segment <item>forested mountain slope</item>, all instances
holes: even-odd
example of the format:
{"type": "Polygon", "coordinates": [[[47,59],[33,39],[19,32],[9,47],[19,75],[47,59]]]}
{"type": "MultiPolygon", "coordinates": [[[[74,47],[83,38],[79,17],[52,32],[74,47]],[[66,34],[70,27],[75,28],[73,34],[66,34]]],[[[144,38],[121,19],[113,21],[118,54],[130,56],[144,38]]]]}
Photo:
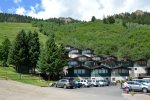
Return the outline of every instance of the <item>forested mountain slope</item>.
{"type": "Polygon", "coordinates": [[[13,40],[15,36],[21,29],[30,30],[35,30],[39,32],[41,41],[45,41],[48,34],[54,33],[56,38],[56,42],[58,43],[62,43],[65,45],[71,45],[73,46],[81,49],[86,48],[90,48],[94,50],[97,54],[102,55],[113,55],[119,57],[119,58],[126,57],[130,58],[134,60],[136,59],[145,58],[150,59],[150,27],[147,23],[147,25],[143,24],[138,24],[138,22],[134,23],[133,21],[126,21],[125,26],[123,23],[124,19],[120,17],[114,17],[115,21],[115,23],[111,23],[106,24],[101,20],[96,20],[92,22],[86,22],[76,21],[72,23],[68,23],[56,22],[52,20],[42,21],[44,20],[33,20],[32,19],[30,23],[15,23],[12,21],[11,23],[5,22],[4,21],[0,23],[0,42],[2,42],[4,37],[6,36],[7,37],[11,40],[13,40]]]}

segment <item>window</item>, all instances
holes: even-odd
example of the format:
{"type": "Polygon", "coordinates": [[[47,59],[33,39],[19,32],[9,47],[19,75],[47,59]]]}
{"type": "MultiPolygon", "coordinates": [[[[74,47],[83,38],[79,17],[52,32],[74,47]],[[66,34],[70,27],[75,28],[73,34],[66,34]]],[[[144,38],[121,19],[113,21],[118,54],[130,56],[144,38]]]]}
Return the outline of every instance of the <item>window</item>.
{"type": "Polygon", "coordinates": [[[118,73],[122,73],[122,69],[118,69],[118,73]]]}
{"type": "Polygon", "coordinates": [[[73,50],[68,53],[70,54],[78,54],[80,52],[77,50],[73,50]]]}
{"type": "Polygon", "coordinates": [[[81,69],[78,69],[78,72],[76,73],[81,74],[81,69]]]}
{"type": "Polygon", "coordinates": [[[102,73],[105,73],[105,69],[102,69],[102,73]]]}
{"type": "Polygon", "coordinates": [[[134,84],[134,82],[126,82],[129,84],[134,84]]]}
{"type": "Polygon", "coordinates": [[[74,74],[77,74],[77,69],[74,69],[74,74]]]}
{"type": "Polygon", "coordinates": [[[61,82],[67,82],[67,80],[61,80],[61,82]]]}
{"type": "Polygon", "coordinates": [[[82,69],[81,72],[83,74],[85,74],[85,69],[82,69]]]}
{"type": "Polygon", "coordinates": [[[99,69],[99,73],[102,73],[102,71],[103,70],[99,69]]]}
{"type": "Polygon", "coordinates": [[[98,70],[96,68],[95,73],[96,74],[98,74],[98,70]]]}
{"type": "Polygon", "coordinates": [[[76,62],[78,61],[69,61],[68,64],[72,66],[75,65],[79,64],[76,62]]]}
{"type": "Polygon", "coordinates": [[[92,61],[86,61],[85,64],[87,66],[94,66],[94,62],[92,61]]]}
{"type": "Polygon", "coordinates": [[[74,69],[74,74],[85,74],[85,69],[74,69]]]}
{"type": "Polygon", "coordinates": [[[112,78],[112,81],[115,81],[115,78],[112,78]]]}
{"type": "Polygon", "coordinates": [[[86,57],[81,57],[80,56],[79,61],[85,61],[86,59],[86,57]]]}
{"type": "Polygon", "coordinates": [[[96,61],[100,61],[100,57],[96,57],[92,58],[92,59],[96,61]]]}
{"type": "Polygon", "coordinates": [[[126,70],[124,69],[122,69],[122,73],[126,73],[126,70]]]}
{"type": "Polygon", "coordinates": [[[108,71],[109,70],[105,69],[105,72],[108,73],[108,71]]]}
{"type": "Polygon", "coordinates": [[[89,50],[86,50],[82,51],[82,54],[91,54],[91,51],[89,50]]]}

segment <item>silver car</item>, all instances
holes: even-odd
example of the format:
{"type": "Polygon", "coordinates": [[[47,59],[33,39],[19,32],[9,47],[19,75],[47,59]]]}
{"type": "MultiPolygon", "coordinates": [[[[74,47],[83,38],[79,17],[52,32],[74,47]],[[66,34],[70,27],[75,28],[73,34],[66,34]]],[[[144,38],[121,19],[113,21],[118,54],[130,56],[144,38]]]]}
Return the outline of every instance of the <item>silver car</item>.
{"type": "Polygon", "coordinates": [[[150,90],[150,86],[148,85],[146,85],[142,83],[135,81],[127,81],[127,82],[126,86],[124,83],[123,88],[128,88],[129,91],[133,91],[131,90],[136,91],[141,91],[145,93],[149,92],[150,90]]]}
{"type": "Polygon", "coordinates": [[[109,85],[108,81],[104,80],[98,80],[96,81],[100,84],[97,86],[108,86],[109,85]]]}
{"type": "Polygon", "coordinates": [[[146,85],[150,85],[150,81],[145,79],[134,79],[134,81],[136,81],[146,85]]]}
{"type": "Polygon", "coordinates": [[[73,80],[67,79],[62,79],[58,81],[57,81],[55,86],[58,87],[62,87],[66,89],[67,88],[74,88],[74,84],[73,80]]]}

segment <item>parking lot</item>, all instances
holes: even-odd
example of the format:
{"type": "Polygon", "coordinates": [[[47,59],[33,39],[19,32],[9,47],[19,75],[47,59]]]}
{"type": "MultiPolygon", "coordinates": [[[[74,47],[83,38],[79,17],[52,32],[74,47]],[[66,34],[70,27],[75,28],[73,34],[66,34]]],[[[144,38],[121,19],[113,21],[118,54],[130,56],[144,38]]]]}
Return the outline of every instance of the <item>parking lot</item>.
{"type": "Polygon", "coordinates": [[[129,95],[122,95],[122,91],[120,88],[120,86],[116,86],[100,87],[83,88],[73,89],[67,89],[51,87],[41,87],[29,85],[13,81],[9,80],[0,80],[0,100],[141,100],[143,99],[141,98],[146,98],[146,100],[150,99],[149,97],[142,95],[137,95],[133,96],[129,95]],[[141,99],[139,99],[140,97],[141,99]]]}
{"type": "Polygon", "coordinates": [[[110,100],[112,98],[116,100],[125,100],[125,99],[122,95],[122,89],[121,91],[120,86],[107,86],[103,87],[96,87],[84,88],[70,89],[56,88],[55,89],[59,91],[65,91],[75,94],[82,94],[80,95],[84,94],[87,95],[87,100],[92,100],[92,97],[89,96],[93,96],[97,97],[96,100],[100,100],[100,98],[106,98],[103,100],[110,100]]]}

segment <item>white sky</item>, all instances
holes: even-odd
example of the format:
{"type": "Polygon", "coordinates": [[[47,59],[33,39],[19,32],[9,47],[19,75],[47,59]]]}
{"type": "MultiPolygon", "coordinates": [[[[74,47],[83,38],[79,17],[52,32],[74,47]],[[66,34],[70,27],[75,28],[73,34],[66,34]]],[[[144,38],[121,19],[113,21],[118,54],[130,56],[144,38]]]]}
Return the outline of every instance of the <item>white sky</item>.
{"type": "MultiPolygon", "coordinates": [[[[31,10],[26,10],[26,9],[22,7],[18,7],[16,10],[17,15],[18,14],[21,14],[28,15],[33,17],[47,19],[47,18],[56,17],[71,17],[76,19],[89,21],[93,15],[94,16],[97,18],[102,18],[105,16],[114,14],[118,13],[127,12],[132,12],[137,10],[150,11],[150,0],[41,0],[41,2],[38,2],[35,6],[31,6],[30,9],[31,10]],[[38,8],[38,13],[37,11],[38,8]],[[40,9],[42,10],[39,10],[40,9]]],[[[16,0],[15,1],[19,2],[22,0],[16,0]]]]}

